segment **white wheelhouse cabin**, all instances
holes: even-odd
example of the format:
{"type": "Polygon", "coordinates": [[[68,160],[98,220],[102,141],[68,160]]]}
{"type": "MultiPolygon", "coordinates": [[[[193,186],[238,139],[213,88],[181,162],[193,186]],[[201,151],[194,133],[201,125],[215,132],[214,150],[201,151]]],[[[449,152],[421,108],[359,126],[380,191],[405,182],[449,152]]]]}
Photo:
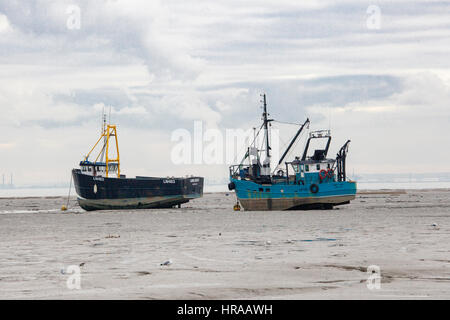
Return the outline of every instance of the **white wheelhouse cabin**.
{"type": "MultiPolygon", "coordinates": [[[[80,167],[81,173],[86,175],[95,176],[107,177],[106,172],[106,163],[104,162],[99,162],[81,161],[80,163],[80,167]]],[[[108,166],[108,173],[111,174],[117,174],[119,166],[118,163],[109,163],[108,166]]]]}

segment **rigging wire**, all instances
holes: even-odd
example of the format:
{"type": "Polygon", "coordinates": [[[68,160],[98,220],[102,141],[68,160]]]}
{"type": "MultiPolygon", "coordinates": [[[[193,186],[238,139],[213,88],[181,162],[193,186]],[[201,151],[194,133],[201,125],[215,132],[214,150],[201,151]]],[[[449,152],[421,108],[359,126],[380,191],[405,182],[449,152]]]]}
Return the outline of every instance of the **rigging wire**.
{"type": "Polygon", "coordinates": [[[285,124],[293,125],[297,126],[301,126],[302,124],[290,122],[275,120],[272,121],[275,122],[285,124]]]}
{"type": "MultiPolygon", "coordinates": [[[[286,157],[289,157],[296,148],[300,141],[300,140],[304,140],[300,137],[302,136],[299,136],[294,143],[289,151],[286,155],[286,157]]],[[[309,135],[309,131],[310,131],[309,125],[305,128],[306,132],[306,137],[309,135]]],[[[307,141],[307,139],[305,139],[303,142],[303,150],[305,149],[307,141]]],[[[276,168],[280,168],[281,164],[275,167],[273,171],[274,172],[278,169],[276,168]]],[[[293,139],[295,135],[290,139],[291,140],[293,139]]]]}
{"type": "MultiPolygon", "coordinates": [[[[291,122],[275,120],[271,121],[274,122],[282,124],[286,124],[290,125],[301,126],[302,124],[295,123],[291,122]]],[[[250,145],[254,145],[256,143],[260,133],[264,125],[265,124],[262,124],[250,145]]],[[[290,155],[291,153],[295,148],[298,144],[300,139],[297,139],[291,149],[286,156],[290,155]]],[[[244,147],[247,148],[249,147],[245,145],[240,149],[239,153],[236,154],[234,158],[234,163],[236,163],[238,155],[239,154],[244,150],[244,147]]],[[[263,151],[264,139],[261,142],[261,146],[258,150],[263,151]]],[[[295,134],[293,134],[289,140],[290,142],[294,138],[295,134]]],[[[286,144],[283,140],[282,142],[284,143],[283,149],[286,147],[287,143],[286,144]]],[[[240,163],[241,164],[245,159],[245,155],[240,163]]],[[[277,165],[274,170],[276,170],[279,166],[280,165],[277,165]]],[[[309,126],[307,128],[309,131],[309,126]]],[[[279,138],[282,140],[280,136],[279,138]]],[[[305,144],[306,146],[306,141],[305,144]]]]}
{"type": "MultiPolygon", "coordinates": [[[[249,147],[244,144],[241,148],[238,153],[235,154],[233,162],[236,163],[237,161],[238,154],[241,154],[244,149],[244,147],[247,148],[249,147]]],[[[255,136],[254,137],[252,143],[249,145],[252,145],[256,142],[259,135],[263,126],[263,124],[259,129],[255,136]]],[[[241,164],[245,159],[245,154],[244,156],[240,163],[238,164],[241,164]]]]}
{"type": "Polygon", "coordinates": [[[71,174],[70,184],[69,189],[67,201],[66,208],[69,208],[69,202],[71,189],[72,185],[73,175],[71,174]]]}
{"type": "MultiPolygon", "coordinates": [[[[288,142],[285,142],[279,135],[279,138],[284,145],[281,148],[281,150],[285,150],[287,146],[294,138],[297,133],[298,132],[294,132],[290,137],[288,140],[288,142]]],[[[302,137],[298,137],[294,144],[286,155],[287,158],[293,151],[301,138],[302,137]]],[[[302,124],[297,124],[288,122],[284,122],[275,120],[274,122],[278,122],[279,123],[293,125],[298,126],[302,126],[302,124]]],[[[281,164],[277,164],[274,169],[273,172],[275,172],[277,168],[278,168],[282,165],[281,164]]]]}

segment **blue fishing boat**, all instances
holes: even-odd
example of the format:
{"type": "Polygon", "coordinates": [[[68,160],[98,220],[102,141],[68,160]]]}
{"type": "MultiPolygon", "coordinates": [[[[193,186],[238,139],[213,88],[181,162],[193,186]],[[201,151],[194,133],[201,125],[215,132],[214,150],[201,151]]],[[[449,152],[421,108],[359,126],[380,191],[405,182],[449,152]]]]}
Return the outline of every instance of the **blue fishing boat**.
{"type": "Polygon", "coordinates": [[[291,161],[282,163],[306,126],[310,123],[309,118],[301,125],[277,164],[273,173],[271,169],[271,148],[269,142],[269,123],[275,120],[268,118],[266,99],[265,93],[263,99],[263,113],[262,118],[263,122],[255,138],[262,132],[264,133],[264,145],[261,150],[256,148],[254,140],[253,146],[249,146],[245,155],[240,164],[230,166],[230,182],[228,186],[229,190],[235,190],[238,200],[236,208],[240,208],[239,203],[246,210],[294,210],[317,209],[331,209],[335,206],[349,204],[351,200],[355,199],[356,191],[356,182],[348,180],[346,174],[346,158],[350,141],[349,139],[340,149],[335,158],[327,158],[328,151],[331,143],[331,135],[329,130],[322,130],[310,132],[302,156],[297,156],[291,161]],[[314,150],[311,154],[309,149],[313,140],[321,140],[326,143],[324,148],[314,150]]]}

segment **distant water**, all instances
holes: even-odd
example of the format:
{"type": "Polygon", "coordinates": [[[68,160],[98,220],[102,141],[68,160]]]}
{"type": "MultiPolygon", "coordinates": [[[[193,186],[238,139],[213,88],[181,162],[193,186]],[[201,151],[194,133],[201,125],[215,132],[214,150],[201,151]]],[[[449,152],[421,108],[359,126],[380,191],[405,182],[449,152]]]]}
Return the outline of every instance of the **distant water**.
{"type": "Polygon", "coordinates": [[[389,189],[443,189],[450,188],[450,181],[441,182],[437,181],[429,181],[425,182],[358,182],[356,187],[360,190],[389,189]]]}
{"type": "MultiPolygon", "coordinates": [[[[385,182],[387,183],[379,182],[361,182],[357,184],[358,190],[367,190],[390,189],[431,189],[450,188],[450,181],[448,182],[385,182]]],[[[69,191],[68,187],[64,188],[26,188],[4,189],[0,189],[0,197],[40,197],[63,196],[67,196],[69,191]]],[[[204,188],[204,192],[229,192],[227,185],[206,185],[204,188]]],[[[75,193],[73,186],[70,193],[73,197],[75,193]]]]}

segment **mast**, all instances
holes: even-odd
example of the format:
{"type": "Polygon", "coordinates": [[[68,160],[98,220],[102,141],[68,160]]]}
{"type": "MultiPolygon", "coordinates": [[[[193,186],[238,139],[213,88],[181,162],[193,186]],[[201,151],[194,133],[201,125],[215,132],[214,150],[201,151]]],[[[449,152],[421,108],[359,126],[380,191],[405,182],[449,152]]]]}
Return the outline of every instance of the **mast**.
{"type": "Polygon", "coordinates": [[[106,177],[108,177],[110,169],[109,164],[115,165],[117,169],[117,178],[120,178],[120,158],[119,151],[116,125],[107,124],[105,130],[95,144],[91,149],[82,162],[86,162],[91,154],[98,144],[102,139],[106,142],[102,149],[95,160],[93,164],[95,165],[98,159],[103,153],[106,157],[105,162],[106,167],[105,169],[106,173],[106,177]],[[110,137],[114,137],[116,149],[116,158],[113,159],[109,158],[109,151],[110,137]]]}
{"type": "Polygon", "coordinates": [[[268,122],[272,120],[268,120],[267,115],[268,117],[266,100],[266,95],[265,93],[261,96],[263,96],[263,106],[264,110],[263,115],[264,128],[266,140],[266,156],[270,161],[270,148],[269,141],[268,122]]]}

